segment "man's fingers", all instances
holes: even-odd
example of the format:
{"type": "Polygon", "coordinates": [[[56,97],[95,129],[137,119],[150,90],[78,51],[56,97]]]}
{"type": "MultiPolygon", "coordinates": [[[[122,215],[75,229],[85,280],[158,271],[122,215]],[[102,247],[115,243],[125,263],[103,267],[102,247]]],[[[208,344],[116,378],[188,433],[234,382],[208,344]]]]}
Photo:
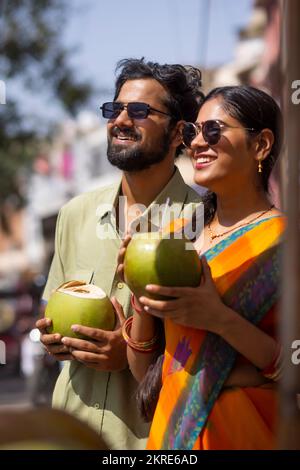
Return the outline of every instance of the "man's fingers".
{"type": "Polygon", "coordinates": [[[62,353],[53,355],[55,358],[55,359],[59,361],[74,360],[74,358],[71,353],[65,354],[62,353]]]}
{"type": "Polygon", "coordinates": [[[123,240],[121,244],[119,253],[124,250],[125,252],[126,250],[126,249],[131,240],[131,235],[129,234],[127,234],[123,240]]]}
{"type": "Polygon", "coordinates": [[[44,345],[59,344],[61,341],[62,336],[61,335],[56,333],[57,334],[42,334],[40,340],[44,345]]]}
{"type": "Polygon", "coordinates": [[[92,363],[99,365],[101,361],[107,360],[107,356],[102,354],[102,355],[84,351],[74,350],[72,353],[72,357],[81,362],[92,363]]]}
{"type": "Polygon", "coordinates": [[[132,237],[131,234],[127,234],[124,239],[122,244],[123,245],[121,246],[126,248],[130,242],[132,237]]]}
{"type": "MultiPolygon", "coordinates": [[[[72,331],[76,333],[82,334],[82,335],[100,342],[107,342],[109,339],[111,332],[104,330],[89,327],[80,325],[75,325],[75,324],[71,326],[72,331]]],[[[77,342],[77,337],[76,340],[77,342]]]]}
{"type": "Polygon", "coordinates": [[[118,254],[117,263],[117,272],[119,276],[123,281],[124,279],[124,260],[126,252],[127,247],[131,240],[131,236],[130,235],[126,235],[126,236],[122,243],[118,254]]]}
{"type": "Polygon", "coordinates": [[[52,322],[51,319],[47,318],[43,318],[38,320],[37,321],[35,325],[37,329],[38,328],[42,334],[48,333],[47,332],[47,328],[51,326],[52,322]]]}
{"type": "Polygon", "coordinates": [[[119,249],[117,261],[118,265],[123,263],[126,251],[126,250],[125,246],[124,248],[119,249]]]}
{"type": "Polygon", "coordinates": [[[69,349],[71,348],[75,350],[85,351],[89,352],[98,353],[100,352],[100,349],[94,342],[77,339],[67,337],[63,337],[65,338],[62,338],[62,343],[69,349]]]}
{"type": "Polygon", "coordinates": [[[118,264],[117,271],[118,275],[123,282],[124,280],[124,264],[118,264]]]}
{"type": "Polygon", "coordinates": [[[126,319],[125,314],[124,316],[124,311],[122,306],[115,297],[112,297],[111,300],[118,318],[118,321],[116,326],[120,326],[123,325],[123,324],[126,319]]]}
{"type": "Polygon", "coordinates": [[[69,348],[66,346],[62,344],[63,345],[56,345],[48,346],[46,349],[49,353],[53,355],[62,354],[70,354],[69,348]]]}

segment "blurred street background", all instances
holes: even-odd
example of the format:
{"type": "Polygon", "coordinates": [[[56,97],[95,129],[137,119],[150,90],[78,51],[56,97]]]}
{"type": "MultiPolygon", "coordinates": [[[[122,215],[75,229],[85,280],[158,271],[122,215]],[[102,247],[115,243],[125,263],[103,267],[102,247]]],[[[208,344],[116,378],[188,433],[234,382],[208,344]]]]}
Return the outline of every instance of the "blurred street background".
{"type": "MultiPolygon", "coordinates": [[[[279,60],[280,26],[279,0],[154,0],[150,2],[110,0],[1,0],[0,5],[0,212],[0,339],[5,346],[5,361],[0,358],[0,409],[12,405],[23,407],[50,403],[51,393],[60,367],[43,353],[34,324],[40,313],[40,299],[46,280],[53,252],[55,223],[60,206],[77,194],[108,184],[118,178],[118,171],[112,168],[106,159],[106,128],[99,111],[101,103],[112,99],[115,78],[114,71],[118,60],[130,57],[142,57],[162,63],[176,63],[199,66],[203,73],[203,87],[205,92],[216,86],[239,84],[251,84],[269,91],[275,99],[280,99],[279,60]]],[[[191,163],[184,155],[177,163],[187,183],[193,185],[191,163]]],[[[282,168],[276,168],[272,180],[273,200],[279,205],[279,175],[282,168]]]]}

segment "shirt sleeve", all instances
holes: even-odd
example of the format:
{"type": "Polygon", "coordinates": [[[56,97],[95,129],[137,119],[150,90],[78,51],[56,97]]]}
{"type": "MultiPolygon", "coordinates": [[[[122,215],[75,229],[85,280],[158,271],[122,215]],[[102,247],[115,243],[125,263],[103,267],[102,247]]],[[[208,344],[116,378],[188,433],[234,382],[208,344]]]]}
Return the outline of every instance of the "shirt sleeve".
{"type": "Polygon", "coordinates": [[[47,302],[53,290],[55,289],[65,282],[65,278],[64,269],[63,263],[61,255],[61,245],[63,226],[63,208],[59,212],[56,224],[55,239],[55,248],[54,255],[49,272],[47,281],[42,297],[42,301],[47,302]]]}

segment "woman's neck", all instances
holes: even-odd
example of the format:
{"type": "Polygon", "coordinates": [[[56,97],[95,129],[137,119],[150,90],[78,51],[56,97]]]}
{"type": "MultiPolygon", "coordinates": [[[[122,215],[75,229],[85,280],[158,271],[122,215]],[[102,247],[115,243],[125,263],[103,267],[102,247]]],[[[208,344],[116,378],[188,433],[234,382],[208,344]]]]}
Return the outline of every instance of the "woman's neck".
{"type": "Polygon", "coordinates": [[[231,226],[247,218],[253,214],[265,211],[272,206],[265,192],[256,192],[248,193],[246,192],[238,196],[234,194],[230,195],[223,195],[217,194],[217,208],[214,220],[216,224],[226,227],[231,226]]]}

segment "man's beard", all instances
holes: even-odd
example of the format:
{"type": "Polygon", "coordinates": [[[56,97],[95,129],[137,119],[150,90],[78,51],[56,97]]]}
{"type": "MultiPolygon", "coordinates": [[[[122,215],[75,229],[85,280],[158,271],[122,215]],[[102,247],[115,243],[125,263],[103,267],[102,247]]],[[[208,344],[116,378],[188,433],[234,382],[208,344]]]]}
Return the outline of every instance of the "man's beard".
{"type": "Polygon", "coordinates": [[[151,149],[142,149],[138,142],[130,149],[120,145],[113,145],[110,139],[108,140],[107,155],[109,162],[121,170],[131,172],[141,171],[147,169],[153,165],[157,164],[164,160],[170,148],[170,133],[168,128],[158,143],[156,143],[155,148],[151,149]]]}

